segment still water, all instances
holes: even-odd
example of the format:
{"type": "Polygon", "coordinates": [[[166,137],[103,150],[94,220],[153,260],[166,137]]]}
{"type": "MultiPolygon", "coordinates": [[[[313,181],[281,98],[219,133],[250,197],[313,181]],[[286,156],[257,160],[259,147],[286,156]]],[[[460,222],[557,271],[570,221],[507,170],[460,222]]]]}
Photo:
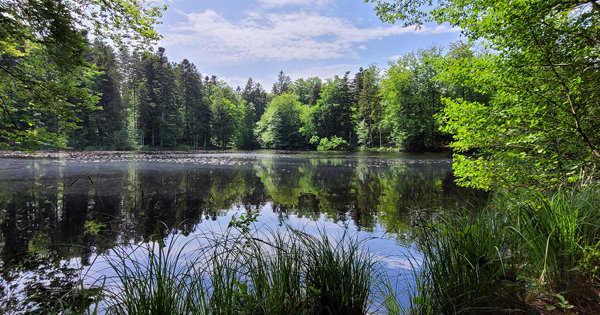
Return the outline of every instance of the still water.
{"type": "Polygon", "coordinates": [[[483,193],[457,187],[454,183],[450,156],[446,154],[360,153],[297,153],[257,152],[251,153],[175,154],[125,154],[73,156],[54,158],[0,158],[0,310],[21,307],[24,297],[53,287],[70,288],[80,267],[92,272],[101,272],[101,256],[108,255],[115,246],[144,242],[157,231],[165,238],[178,233],[181,240],[209,231],[226,229],[231,217],[250,211],[260,213],[255,228],[274,229],[287,225],[315,232],[325,229],[331,234],[344,229],[369,239],[373,250],[378,252],[392,275],[401,275],[403,270],[412,268],[406,256],[419,257],[411,246],[410,227],[416,217],[450,207],[465,206],[481,206],[488,198],[483,193]]]}

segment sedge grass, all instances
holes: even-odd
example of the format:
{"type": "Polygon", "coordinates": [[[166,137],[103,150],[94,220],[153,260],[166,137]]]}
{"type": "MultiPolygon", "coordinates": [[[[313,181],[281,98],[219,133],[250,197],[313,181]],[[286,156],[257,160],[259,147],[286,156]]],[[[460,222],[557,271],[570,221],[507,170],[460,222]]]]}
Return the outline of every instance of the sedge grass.
{"type": "Polygon", "coordinates": [[[416,278],[411,305],[403,311],[412,314],[467,314],[500,313],[518,309],[526,312],[532,308],[526,303],[542,294],[558,296],[594,281],[593,271],[598,267],[600,232],[600,190],[596,187],[585,186],[574,190],[557,192],[548,196],[540,194],[522,195],[520,200],[514,202],[507,196],[479,211],[473,212],[463,211],[438,214],[436,223],[423,223],[418,233],[417,244],[423,255],[423,263],[420,270],[416,270],[416,278]]]}
{"type": "Polygon", "coordinates": [[[161,240],[149,242],[145,245],[118,251],[108,259],[111,271],[116,274],[111,285],[106,285],[103,303],[107,314],[210,314],[218,315],[237,314],[311,315],[366,314],[368,310],[381,310],[382,306],[376,306],[380,294],[378,290],[387,279],[377,257],[369,251],[364,242],[346,232],[339,238],[334,240],[323,231],[316,237],[288,227],[285,231],[267,231],[251,233],[247,230],[227,229],[222,235],[208,234],[198,243],[203,245],[196,249],[194,257],[186,250],[189,240],[182,246],[177,246],[175,236],[164,246],[161,240]]]}
{"type": "Polygon", "coordinates": [[[546,198],[540,194],[535,199],[520,203],[518,210],[519,222],[516,228],[522,237],[527,249],[523,254],[527,256],[529,271],[541,286],[547,286],[550,290],[558,292],[573,288],[576,275],[580,273],[582,266],[594,259],[600,235],[600,190],[593,187],[584,187],[576,191],[560,192],[546,198]]]}
{"type": "Polygon", "coordinates": [[[175,237],[167,244],[163,244],[162,240],[151,242],[131,248],[117,248],[112,256],[108,257],[107,262],[116,276],[109,279],[108,283],[105,287],[103,301],[106,305],[105,314],[147,315],[170,314],[205,314],[206,304],[205,295],[206,297],[205,287],[202,282],[202,278],[197,276],[197,260],[187,258],[184,251],[185,245],[178,249],[175,245],[175,237]]]}
{"type": "Polygon", "coordinates": [[[442,215],[440,223],[434,224],[430,223],[422,227],[417,241],[419,250],[423,253],[423,262],[416,281],[416,293],[412,300],[411,313],[420,314],[448,314],[469,313],[476,314],[500,311],[506,297],[505,284],[502,280],[510,281],[515,271],[510,268],[516,264],[509,248],[512,240],[507,232],[506,216],[486,211],[475,214],[467,213],[442,215]]]}

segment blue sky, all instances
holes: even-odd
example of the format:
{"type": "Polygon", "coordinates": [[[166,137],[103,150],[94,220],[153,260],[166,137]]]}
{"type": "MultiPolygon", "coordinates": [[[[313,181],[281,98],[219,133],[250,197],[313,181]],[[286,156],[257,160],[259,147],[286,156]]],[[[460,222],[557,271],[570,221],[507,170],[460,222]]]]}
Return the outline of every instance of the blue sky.
{"type": "Polygon", "coordinates": [[[202,74],[216,75],[233,87],[243,86],[249,77],[261,83],[270,93],[270,89],[281,69],[293,79],[317,76],[324,79],[350,71],[353,75],[361,66],[365,68],[374,63],[383,68],[388,67],[388,61],[400,55],[435,44],[445,46],[452,42],[460,39],[460,30],[446,25],[431,24],[417,30],[413,27],[405,28],[398,24],[394,25],[382,23],[373,10],[374,5],[358,0],[163,0],[169,7],[162,18],[163,24],[157,28],[164,37],[158,44],[165,48],[170,61],[179,62],[185,58],[194,63],[202,74]]]}

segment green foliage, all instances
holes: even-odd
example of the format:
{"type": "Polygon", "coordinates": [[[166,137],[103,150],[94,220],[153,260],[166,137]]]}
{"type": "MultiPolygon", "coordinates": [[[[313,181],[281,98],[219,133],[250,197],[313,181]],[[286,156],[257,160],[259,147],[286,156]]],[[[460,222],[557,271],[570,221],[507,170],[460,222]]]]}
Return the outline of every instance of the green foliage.
{"type": "Polygon", "coordinates": [[[91,48],[90,62],[96,65],[101,72],[96,76],[90,86],[90,91],[100,96],[99,100],[97,104],[98,110],[94,111],[82,111],[77,114],[79,120],[78,129],[69,133],[69,146],[77,149],[81,149],[91,147],[101,147],[119,150],[132,149],[134,140],[126,133],[126,108],[124,103],[120,94],[121,76],[116,54],[112,48],[104,43],[96,40],[91,48]]]}
{"type": "Polygon", "coordinates": [[[177,102],[178,90],[176,83],[176,74],[172,65],[167,58],[164,48],[159,48],[155,54],[142,56],[139,64],[140,68],[136,79],[140,82],[137,92],[138,103],[137,126],[142,140],[142,144],[146,144],[146,139],[151,140],[148,142],[152,145],[175,147],[183,132],[183,117],[180,106],[181,104],[177,102]]]}
{"type": "Polygon", "coordinates": [[[175,68],[176,76],[176,83],[179,88],[178,95],[178,100],[181,104],[181,108],[183,116],[183,122],[185,126],[183,132],[184,138],[188,144],[192,144],[195,147],[199,147],[201,142],[210,138],[211,131],[210,125],[212,114],[207,96],[207,92],[202,82],[202,79],[195,65],[185,59],[175,68]]]}
{"type": "MultiPolygon", "coordinates": [[[[336,136],[335,136],[330,139],[326,138],[321,138],[317,149],[319,151],[335,150],[342,146],[346,146],[347,145],[346,141],[336,136]]],[[[311,138],[311,144],[312,142],[313,138],[312,140],[311,138]]]]}
{"type": "Polygon", "coordinates": [[[600,7],[596,1],[520,1],[454,0],[450,1],[437,1],[437,7],[425,9],[426,1],[396,1],[389,3],[378,1],[377,11],[382,19],[391,22],[402,20],[409,24],[419,24],[427,20],[449,23],[460,28],[469,39],[480,41],[495,51],[473,58],[449,59],[443,64],[444,70],[443,79],[449,82],[462,82],[474,87],[476,91],[489,94],[491,98],[488,104],[458,98],[445,100],[444,118],[447,124],[445,130],[455,135],[456,173],[461,184],[487,189],[518,186],[531,187],[555,187],[567,180],[574,181],[600,162],[600,121],[597,116],[600,94],[596,93],[599,80],[596,61],[589,58],[598,55],[598,33],[600,29],[600,7]]]}
{"type": "Polygon", "coordinates": [[[442,123],[434,117],[444,109],[441,99],[447,89],[446,85],[439,81],[436,77],[440,71],[435,66],[435,61],[442,57],[442,50],[438,47],[432,47],[401,56],[396,62],[391,63],[385,77],[382,82],[382,92],[383,100],[386,104],[386,121],[391,129],[391,135],[397,145],[407,150],[411,151],[448,143],[449,139],[439,129],[442,123]]]}
{"type": "Polygon", "coordinates": [[[254,149],[260,146],[257,138],[255,134],[256,118],[256,110],[253,103],[247,103],[245,101],[242,107],[243,114],[243,118],[238,129],[238,136],[236,140],[236,147],[242,149],[254,149]]]}
{"type": "Polygon", "coordinates": [[[261,146],[265,148],[280,149],[299,149],[306,146],[306,142],[305,137],[301,134],[300,129],[302,126],[301,117],[308,109],[306,105],[302,105],[298,100],[298,96],[294,94],[290,94],[286,93],[276,97],[268,104],[265,112],[258,124],[256,130],[261,146]]]}
{"type": "Polygon", "coordinates": [[[282,71],[280,71],[278,75],[276,83],[273,84],[272,90],[272,94],[278,96],[287,93],[291,93],[291,87],[292,83],[291,78],[282,71]]]}
{"type": "Polygon", "coordinates": [[[2,94],[2,115],[0,119],[0,145],[5,147],[10,143],[29,148],[44,144],[51,144],[66,148],[66,134],[76,128],[79,120],[76,113],[82,110],[93,110],[99,98],[89,88],[93,77],[97,74],[96,69],[84,58],[89,49],[86,34],[91,31],[95,38],[102,39],[107,38],[117,43],[123,43],[122,39],[129,38],[129,44],[146,44],[159,38],[154,28],[155,21],[161,14],[161,8],[147,8],[144,3],[125,0],[112,1],[74,1],[67,3],[59,1],[5,1],[0,4],[0,28],[4,31],[0,32],[0,94],[2,94]]]}
{"type": "Polygon", "coordinates": [[[266,108],[267,102],[267,95],[266,91],[262,88],[261,84],[252,80],[252,78],[249,78],[243,90],[241,95],[243,100],[248,104],[252,104],[255,114],[254,112],[253,122],[255,123],[260,120],[266,108]]]}
{"type": "Polygon", "coordinates": [[[320,138],[331,138],[335,136],[347,140],[351,145],[351,137],[354,132],[356,116],[355,114],[356,108],[348,77],[348,72],[345,76],[341,78],[337,76],[333,79],[328,81],[324,86],[316,106],[311,107],[303,118],[303,132],[309,139],[316,135],[320,138]]]}
{"type": "Polygon", "coordinates": [[[291,91],[295,94],[299,96],[299,100],[302,104],[309,105],[313,105],[317,104],[315,99],[311,104],[311,99],[313,96],[313,91],[318,85],[319,89],[323,81],[318,77],[311,77],[307,79],[300,78],[293,82],[291,86],[291,91]]]}
{"type": "Polygon", "coordinates": [[[240,125],[243,120],[244,114],[243,102],[235,92],[230,87],[223,84],[224,85],[215,85],[212,87],[211,104],[212,118],[211,127],[214,139],[213,138],[214,144],[223,149],[225,149],[235,138],[239,130],[240,125]]]}
{"type": "Polygon", "coordinates": [[[358,118],[360,122],[357,128],[359,144],[365,147],[373,147],[374,143],[378,143],[381,148],[383,144],[382,130],[384,117],[384,107],[382,101],[380,82],[380,71],[374,64],[365,70],[360,69],[354,80],[354,92],[357,99],[358,111],[359,113],[358,118]],[[373,139],[374,134],[376,140],[373,139]]]}

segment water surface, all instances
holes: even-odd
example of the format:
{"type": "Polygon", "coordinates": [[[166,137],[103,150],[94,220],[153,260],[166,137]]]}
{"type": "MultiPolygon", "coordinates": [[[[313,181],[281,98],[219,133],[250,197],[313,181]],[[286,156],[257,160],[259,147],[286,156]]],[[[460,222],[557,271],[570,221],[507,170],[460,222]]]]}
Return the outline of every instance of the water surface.
{"type": "Polygon", "coordinates": [[[231,217],[249,211],[261,213],[256,227],[274,229],[287,224],[314,232],[326,227],[332,234],[344,228],[371,239],[374,250],[380,252],[391,274],[410,267],[399,253],[411,247],[410,226],[417,217],[449,207],[479,205],[487,201],[485,194],[457,187],[454,183],[450,157],[446,154],[360,153],[349,154],[336,152],[318,153],[284,153],[261,151],[253,153],[142,154],[62,156],[58,158],[0,158],[0,226],[1,270],[0,295],[4,294],[4,304],[9,306],[23,296],[14,292],[30,286],[31,292],[52,286],[67,287],[76,276],[69,278],[72,266],[64,262],[74,262],[84,267],[96,262],[98,255],[110,254],[110,249],[121,244],[144,242],[156,231],[166,238],[173,233],[182,234],[182,239],[217,229],[226,229],[231,217]],[[30,283],[22,279],[24,274],[37,277],[30,283]],[[55,284],[53,276],[58,273],[65,275],[55,284]]]}

